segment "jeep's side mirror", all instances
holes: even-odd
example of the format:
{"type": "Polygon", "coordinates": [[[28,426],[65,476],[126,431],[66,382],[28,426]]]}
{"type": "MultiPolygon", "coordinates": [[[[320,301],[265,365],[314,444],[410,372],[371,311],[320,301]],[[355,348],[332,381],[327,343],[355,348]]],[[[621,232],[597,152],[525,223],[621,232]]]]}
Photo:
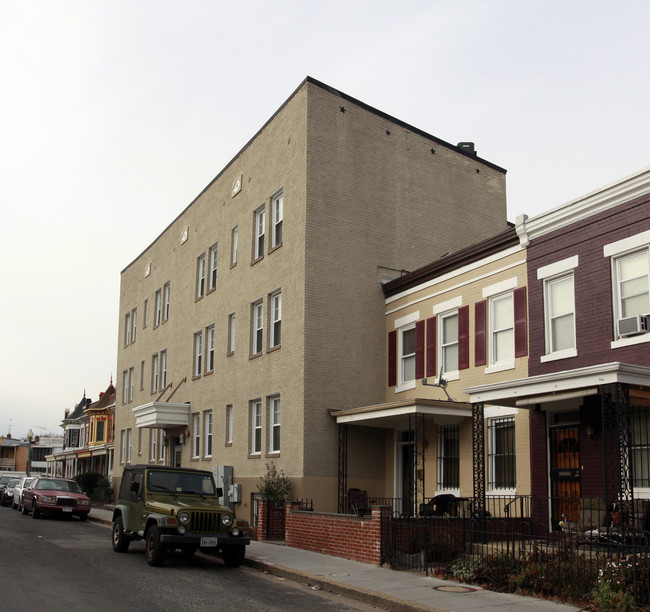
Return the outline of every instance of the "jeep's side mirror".
{"type": "Polygon", "coordinates": [[[223,497],[223,489],[221,487],[217,487],[216,492],[217,497],[223,497]]]}
{"type": "Polygon", "coordinates": [[[137,481],[133,481],[131,484],[130,489],[131,492],[135,494],[137,494],[139,490],[139,484],[137,481]]]}

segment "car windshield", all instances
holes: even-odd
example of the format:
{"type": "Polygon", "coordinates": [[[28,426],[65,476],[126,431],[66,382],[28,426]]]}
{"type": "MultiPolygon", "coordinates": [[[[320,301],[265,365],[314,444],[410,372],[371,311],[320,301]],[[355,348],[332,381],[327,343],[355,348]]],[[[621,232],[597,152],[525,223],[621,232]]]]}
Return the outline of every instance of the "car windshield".
{"type": "Polygon", "coordinates": [[[0,478],[0,484],[4,484],[8,483],[11,478],[10,476],[3,476],[1,477],[0,478]]]}
{"type": "Polygon", "coordinates": [[[39,479],[35,488],[38,490],[55,490],[67,492],[81,493],[79,486],[75,481],[71,481],[60,479],[39,479]]]}
{"type": "Polygon", "coordinates": [[[20,481],[19,479],[13,479],[9,481],[8,486],[11,487],[15,487],[20,481]]]}
{"type": "Polygon", "coordinates": [[[161,491],[170,492],[177,494],[187,494],[210,495],[215,495],[214,482],[211,474],[194,473],[156,470],[149,472],[148,485],[149,490],[153,492],[161,491]]]}

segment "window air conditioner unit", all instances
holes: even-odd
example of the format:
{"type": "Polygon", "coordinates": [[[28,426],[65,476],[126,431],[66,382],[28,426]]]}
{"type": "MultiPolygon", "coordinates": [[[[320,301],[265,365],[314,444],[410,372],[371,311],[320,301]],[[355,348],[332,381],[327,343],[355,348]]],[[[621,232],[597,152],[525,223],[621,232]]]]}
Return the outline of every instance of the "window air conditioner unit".
{"type": "Polygon", "coordinates": [[[636,315],[634,316],[625,318],[618,320],[618,331],[619,337],[626,337],[643,333],[650,331],[650,315],[636,315]]]}

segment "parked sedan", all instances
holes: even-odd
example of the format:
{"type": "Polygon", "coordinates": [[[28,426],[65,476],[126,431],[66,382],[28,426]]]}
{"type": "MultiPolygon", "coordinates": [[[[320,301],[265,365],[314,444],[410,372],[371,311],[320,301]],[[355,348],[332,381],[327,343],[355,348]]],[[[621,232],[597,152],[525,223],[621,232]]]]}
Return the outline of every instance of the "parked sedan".
{"type": "Polygon", "coordinates": [[[90,511],[90,500],[81,490],[76,481],[61,478],[47,477],[37,477],[23,492],[22,513],[27,515],[30,511],[35,519],[40,518],[43,514],[70,515],[76,515],[82,520],[86,520],[90,511]]]}
{"type": "Polygon", "coordinates": [[[13,478],[8,481],[5,486],[2,492],[1,496],[0,501],[3,506],[10,506],[13,502],[14,489],[15,485],[19,483],[20,478],[13,478]]]}
{"type": "Polygon", "coordinates": [[[15,509],[21,510],[22,506],[23,494],[23,490],[28,487],[30,483],[34,481],[36,477],[32,476],[23,476],[18,483],[14,488],[13,501],[12,507],[15,509]]]}

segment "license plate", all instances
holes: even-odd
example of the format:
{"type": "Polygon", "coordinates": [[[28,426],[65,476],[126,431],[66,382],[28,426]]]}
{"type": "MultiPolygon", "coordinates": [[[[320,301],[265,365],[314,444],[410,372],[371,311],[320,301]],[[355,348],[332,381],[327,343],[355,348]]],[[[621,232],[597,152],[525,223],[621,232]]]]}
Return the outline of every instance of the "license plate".
{"type": "Polygon", "coordinates": [[[201,537],[200,544],[201,547],[216,547],[217,545],[217,537],[201,537]]]}
{"type": "Polygon", "coordinates": [[[63,507],[62,510],[64,512],[72,512],[72,508],[70,507],[63,507]]]}

